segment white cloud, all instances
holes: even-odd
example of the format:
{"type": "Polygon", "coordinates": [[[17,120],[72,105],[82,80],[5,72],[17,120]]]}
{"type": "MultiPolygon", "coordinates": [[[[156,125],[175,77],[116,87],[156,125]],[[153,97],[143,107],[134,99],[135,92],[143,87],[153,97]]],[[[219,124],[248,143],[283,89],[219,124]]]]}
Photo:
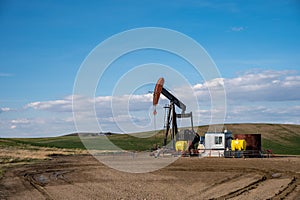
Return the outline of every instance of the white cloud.
{"type": "Polygon", "coordinates": [[[56,136],[60,134],[65,134],[77,131],[74,126],[73,119],[70,122],[70,118],[58,115],[54,116],[42,116],[27,118],[5,119],[1,119],[0,124],[0,137],[43,137],[56,136]]]}
{"type": "Polygon", "coordinates": [[[110,96],[99,96],[94,98],[90,98],[79,96],[68,96],[63,99],[59,100],[55,100],[47,101],[40,102],[40,101],[29,103],[23,107],[26,109],[31,108],[37,110],[41,110],[53,112],[72,112],[72,98],[76,98],[77,106],[80,111],[85,112],[87,104],[95,104],[96,109],[100,112],[106,112],[111,109],[111,104],[115,108],[122,108],[130,106],[133,110],[137,110],[144,109],[143,105],[148,104],[152,101],[152,94],[144,94],[140,95],[136,95],[110,96]]]}
{"type": "Polygon", "coordinates": [[[11,110],[13,109],[6,107],[2,107],[4,108],[0,108],[0,113],[5,112],[13,111],[11,110]]]}
{"type": "Polygon", "coordinates": [[[11,125],[10,128],[13,129],[17,128],[17,126],[15,125],[11,125]]]}
{"type": "Polygon", "coordinates": [[[294,101],[300,100],[300,93],[295,91],[300,91],[300,76],[295,75],[295,71],[270,71],[250,72],[246,73],[234,78],[221,79],[217,79],[209,81],[203,84],[198,84],[193,87],[195,91],[199,97],[205,97],[206,100],[210,98],[209,95],[208,86],[210,86],[211,92],[218,92],[218,84],[224,84],[226,93],[227,99],[230,103],[244,102],[267,101],[294,101]]]}
{"type": "Polygon", "coordinates": [[[69,97],[65,97],[67,98],[60,100],[56,100],[41,102],[39,101],[30,103],[26,105],[25,104],[25,109],[28,108],[32,108],[36,110],[46,110],[58,112],[71,112],[72,110],[72,101],[69,97]]]}
{"type": "Polygon", "coordinates": [[[300,111],[300,106],[288,106],[282,105],[274,107],[275,106],[263,105],[255,105],[251,106],[247,105],[242,105],[244,106],[230,106],[227,113],[227,118],[230,122],[241,123],[245,122],[258,123],[264,122],[267,123],[292,123],[296,124],[300,122],[298,118],[300,111]]]}
{"type": "Polygon", "coordinates": [[[24,118],[22,119],[17,119],[11,120],[11,123],[14,124],[29,124],[30,122],[28,119],[24,118]]]}
{"type": "Polygon", "coordinates": [[[30,120],[29,120],[25,118],[20,118],[11,120],[7,123],[8,125],[9,127],[10,125],[10,129],[14,129],[28,127],[30,124],[31,123],[30,120]]]}
{"type": "Polygon", "coordinates": [[[238,32],[245,30],[246,29],[242,26],[238,26],[240,27],[231,27],[231,31],[238,32]]]}

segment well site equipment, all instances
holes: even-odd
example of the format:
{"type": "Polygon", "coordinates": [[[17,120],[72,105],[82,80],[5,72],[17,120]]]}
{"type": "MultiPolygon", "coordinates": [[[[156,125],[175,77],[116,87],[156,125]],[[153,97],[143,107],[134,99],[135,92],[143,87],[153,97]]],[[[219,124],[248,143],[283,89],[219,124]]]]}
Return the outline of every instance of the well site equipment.
{"type": "Polygon", "coordinates": [[[207,132],[202,136],[195,132],[193,126],[193,117],[192,112],[186,112],[186,105],[164,88],[164,78],[159,78],[155,86],[153,97],[153,103],[154,109],[153,114],[156,115],[156,105],[158,104],[161,94],[165,96],[170,102],[168,105],[164,106],[165,110],[165,117],[164,122],[166,130],[163,142],[163,147],[167,146],[168,137],[170,136],[171,142],[168,146],[169,149],[179,152],[183,155],[213,156],[222,157],[261,157],[261,134],[237,134],[233,135],[230,131],[225,130],[222,132],[207,132]],[[178,131],[177,122],[177,118],[190,118],[191,125],[191,129],[185,129],[178,131]],[[175,107],[181,108],[181,114],[175,112],[175,107]],[[169,134],[170,130],[172,134],[169,134]]]}

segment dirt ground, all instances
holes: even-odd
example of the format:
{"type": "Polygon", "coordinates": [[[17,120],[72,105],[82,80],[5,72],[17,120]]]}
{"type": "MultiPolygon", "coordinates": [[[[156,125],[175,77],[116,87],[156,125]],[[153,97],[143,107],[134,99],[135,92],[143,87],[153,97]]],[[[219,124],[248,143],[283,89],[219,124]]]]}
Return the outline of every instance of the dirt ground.
{"type": "Polygon", "coordinates": [[[180,158],[169,166],[153,172],[147,173],[127,173],[112,169],[101,163],[92,156],[88,155],[63,155],[59,156],[53,156],[51,160],[44,161],[33,164],[24,164],[6,167],[4,176],[0,179],[0,199],[112,199],[228,199],[300,199],[300,188],[299,184],[300,176],[300,157],[239,159],[223,158],[180,158]]]}

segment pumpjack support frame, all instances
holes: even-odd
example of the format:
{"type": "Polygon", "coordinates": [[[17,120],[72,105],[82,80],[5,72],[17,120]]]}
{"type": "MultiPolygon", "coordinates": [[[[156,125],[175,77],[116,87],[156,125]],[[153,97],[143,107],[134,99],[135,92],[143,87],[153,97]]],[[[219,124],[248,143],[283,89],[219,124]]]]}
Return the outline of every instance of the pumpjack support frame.
{"type": "Polygon", "coordinates": [[[192,130],[195,134],[196,136],[195,137],[199,136],[198,134],[194,132],[193,123],[193,119],[192,112],[186,113],[185,114],[186,109],[186,105],[183,103],[177,98],[167,90],[163,87],[164,82],[164,78],[160,78],[157,83],[155,87],[155,89],[153,97],[153,105],[156,105],[158,102],[160,94],[163,94],[166,98],[170,100],[170,102],[169,106],[165,107],[165,108],[169,109],[167,111],[167,117],[166,121],[167,121],[166,125],[165,138],[164,136],[163,146],[167,146],[167,141],[170,129],[171,124],[172,125],[171,140],[173,149],[175,149],[175,138],[178,132],[177,119],[178,118],[190,118],[191,120],[191,124],[192,130]],[[175,105],[176,106],[181,109],[181,114],[177,114],[175,109],[175,105]]]}

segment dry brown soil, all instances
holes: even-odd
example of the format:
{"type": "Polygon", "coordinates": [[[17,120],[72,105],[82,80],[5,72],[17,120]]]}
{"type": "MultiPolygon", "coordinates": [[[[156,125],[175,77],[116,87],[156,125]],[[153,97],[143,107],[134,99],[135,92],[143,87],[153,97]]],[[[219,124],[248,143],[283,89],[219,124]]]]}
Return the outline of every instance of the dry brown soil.
{"type": "Polygon", "coordinates": [[[54,156],[51,160],[43,161],[39,163],[31,164],[24,164],[7,167],[4,175],[0,181],[0,199],[279,199],[283,198],[288,199],[299,199],[300,195],[300,188],[299,184],[300,176],[300,157],[252,159],[210,158],[180,158],[168,167],[149,173],[141,173],[135,174],[117,171],[102,164],[93,157],[89,155],[65,155],[63,156],[54,156]]]}

